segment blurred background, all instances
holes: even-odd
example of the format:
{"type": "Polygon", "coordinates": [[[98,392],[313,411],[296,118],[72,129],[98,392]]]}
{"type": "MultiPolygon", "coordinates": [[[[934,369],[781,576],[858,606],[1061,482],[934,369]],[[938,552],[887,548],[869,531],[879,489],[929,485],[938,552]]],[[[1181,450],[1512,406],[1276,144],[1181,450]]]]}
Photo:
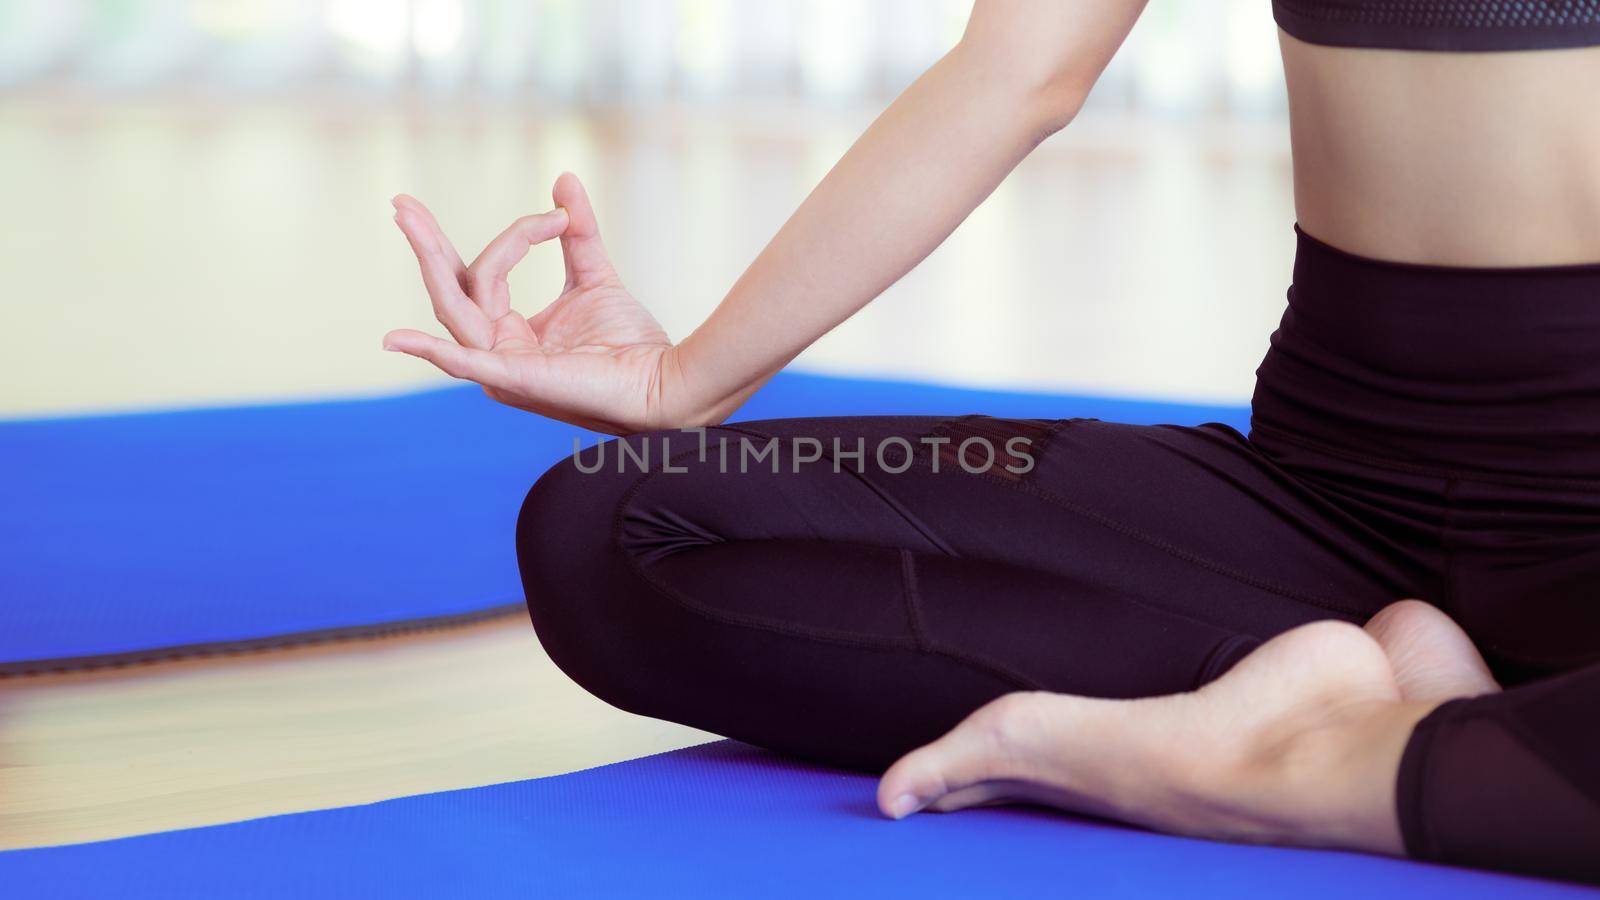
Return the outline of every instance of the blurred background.
{"type": "MultiPolygon", "coordinates": [[[[517,215],[550,208],[549,186],[563,169],[585,178],[622,278],[678,338],[693,328],[872,117],[960,37],[968,0],[0,0],[0,197],[8,217],[0,252],[0,415],[33,415],[379,393],[439,383],[422,363],[379,351],[380,336],[391,327],[436,327],[387,199],[402,190],[426,200],[467,257],[517,215]]],[[[1154,0],[1076,123],[1046,142],[926,264],[800,358],[797,369],[954,382],[1242,403],[1283,303],[1293,244],[1287,129],[1275,29],[1265,0],[1154,0]]],[[[531,315],[560,290],[559,252],[539,247],[513,276],[514,305],[531,315]]]]}

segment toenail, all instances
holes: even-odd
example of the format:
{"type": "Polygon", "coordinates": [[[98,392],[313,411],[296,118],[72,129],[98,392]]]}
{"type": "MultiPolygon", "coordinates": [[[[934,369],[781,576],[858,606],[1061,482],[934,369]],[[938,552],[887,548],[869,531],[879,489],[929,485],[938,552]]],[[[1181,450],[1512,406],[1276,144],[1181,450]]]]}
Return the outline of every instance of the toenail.
{"type": "Polygon", "coordinates": [[[889,812],[893,819],[901,819],[917,811],[921,805],[921,801],[915,796],[911,794],[902,794],[891,803],[889,812]]]}

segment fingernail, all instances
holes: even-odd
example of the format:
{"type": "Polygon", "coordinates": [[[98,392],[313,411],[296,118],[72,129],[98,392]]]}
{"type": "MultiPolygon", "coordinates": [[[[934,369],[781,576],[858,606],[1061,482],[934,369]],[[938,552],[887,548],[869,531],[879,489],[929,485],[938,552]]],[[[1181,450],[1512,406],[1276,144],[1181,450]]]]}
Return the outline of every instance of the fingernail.
{"type": "Polygon", "coordinates": [[[388,341],[384,341],[382,347],[384,351],[398,352],[398,348],[393,345],[388,341]]]}
{"type": "Polygon", "coordinates": [[[917,797],[911,794],[903,794],[896,798],[890,805],[890,815],[896,820],[902,819],[920,809],[921,802],[917,797]]]}

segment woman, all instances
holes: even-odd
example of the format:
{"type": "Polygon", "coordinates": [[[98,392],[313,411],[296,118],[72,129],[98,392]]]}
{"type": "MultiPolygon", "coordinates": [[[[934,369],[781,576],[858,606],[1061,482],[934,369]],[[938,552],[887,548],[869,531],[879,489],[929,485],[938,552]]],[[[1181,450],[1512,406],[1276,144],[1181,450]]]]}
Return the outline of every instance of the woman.
{"type": "Polygon", "coordinates": [[[397,330],[384,343],[482,385],[498,401],[624,437],[604,449],[642,455],[676,437],[648,471],[575,459],[556,466],[531,490],[518,527],[519,556],[534,623],[550,655],[576,680],[614,705],[835,764],[882,769],[878,804],[889,817],[1003,801],[1039,802],[1195,836],[1359,850],[1600,881],[1600,262],[1600,10],[1595,2],[1276,0],[1290,100],[1299,242],[1289,306],[1259,371],[1249,438],[1224,426],[1132,427],[1087,420],[879,417],[718,424],[807,345],[862,307],[927,255],[1045,136],[1068,125],[1145,5],[1141,0],[978,0],[962,41],[896,100],[814,191],[700,328],[676,345],[616,279],[583,188],[568,174],[554,185],[555,211],[520,219],[467,267],[418,201],[397,198],[397,219],[416,252],[439,318],[456,341],[397,330]],[[558,236],[566,259],[566,291],[531,320],[510,311],[505,275],[532,245],[558,236]],[[773,449],[772,465],[733,466],[696,442],[773,449]]]}

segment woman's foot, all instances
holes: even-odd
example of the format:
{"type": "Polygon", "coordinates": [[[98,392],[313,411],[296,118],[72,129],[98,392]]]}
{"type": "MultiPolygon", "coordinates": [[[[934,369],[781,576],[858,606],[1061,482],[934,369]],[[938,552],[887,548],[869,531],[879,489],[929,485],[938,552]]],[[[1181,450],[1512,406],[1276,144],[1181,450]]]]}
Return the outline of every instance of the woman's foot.
{"type": "Polygon", "coordinates": [[[1220,679],[1196,692],[1137,700],[1105,700],[1037,692],[1008,695],[978,710],[949,734],[901,759],[885,773],[879,788],[879,808],[896,819],[922,809],[951,811],[985,803],[1037,803],[1189,835],[1239,841],[1327,846],[1395,853],[1403,851],[1392,798],[1400,754],[1416,721],[1454,691],[1482,687],[1486,670],[1460,657],[1453,623],[1429,607],[1412,601],[1377,621],[1371,632],[1336,620],[1308,624],[1267,642],[1220,679]],[[1388,653],[1397,653],[1401,673],[1388,653]]]}
{"type": "Polygon", "coordinates": [[[1500,687],[1469,637],[1455,622],[1437,608],[1420,600],[1408,599],[1391,604],[1368,621],[1363,629],[1377,640],[1389,659],[1397,683],[1406,699],[1438,700],[1498,692],[1500,687]]]}

